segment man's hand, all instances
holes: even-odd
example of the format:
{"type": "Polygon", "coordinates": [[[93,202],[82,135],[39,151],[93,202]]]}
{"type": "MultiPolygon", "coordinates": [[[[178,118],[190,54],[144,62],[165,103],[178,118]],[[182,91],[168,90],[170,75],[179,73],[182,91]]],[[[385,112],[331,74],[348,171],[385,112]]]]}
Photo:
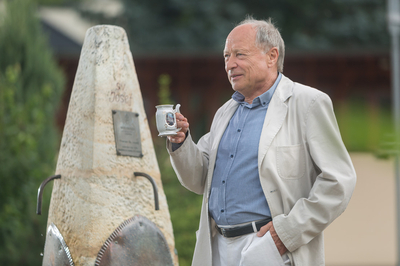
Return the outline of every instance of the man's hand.
{"type": "Polygon", "coordinates": [[[272,220],[271,222],[260,228],[259,232],[257,234],[258,237],[262,237],[263,236],[269,231],[279,252],[281,256],[287,252],[287,249],[280,239],[275,230],[273,224],[272,220]]]}
{"type": "Polygon", "coordinates": [[[176,113],[177,128],[181,128],[181,129],[178,133],[177,131],[177,135],[172,136],[168,136],[169,141],[172,143],[181,143],[185,140],[187,131],[188,131],[189,125],[189,124],[186,117],[179,113],[176,113]]]}

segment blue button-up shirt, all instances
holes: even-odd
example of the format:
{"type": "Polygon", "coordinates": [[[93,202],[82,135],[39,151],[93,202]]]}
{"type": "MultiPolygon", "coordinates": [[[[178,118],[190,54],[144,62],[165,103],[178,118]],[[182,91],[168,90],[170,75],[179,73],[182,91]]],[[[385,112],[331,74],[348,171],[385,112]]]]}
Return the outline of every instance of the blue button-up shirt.
{"type": "Polygon", "coordinates": [[[269,104],[273,94],[281,78],[280,72],[273,86],[267,91],[253,100],[252,104],[245,102],[242,94],[235,92],[232,97],[239,105],[235,113],[232,117],[219,144],[209,199],[209,212],[218,225],[234,225],[242,223],[264,219],[271,216],[270,210],[261,186],[258,168],[258,151],[259,141],[264,121],[269,104]]]}

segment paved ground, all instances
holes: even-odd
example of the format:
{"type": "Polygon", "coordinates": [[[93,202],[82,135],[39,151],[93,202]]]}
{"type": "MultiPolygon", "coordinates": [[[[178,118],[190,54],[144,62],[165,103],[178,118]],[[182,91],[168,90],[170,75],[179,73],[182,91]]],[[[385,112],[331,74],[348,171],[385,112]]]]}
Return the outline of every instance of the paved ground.
{"type": "Polygon", "coordinates": [[[396,265],[397,257],[396,253],[397,249],[396,203],[395,188],[396,184],[395,179],[393,160],[382,160],[375,158],[372,154],[358,153],[352,153],[351,156],[358,176],[356,188],[347,210],[325,231],[326,266],[392,266],[396,265]]]}

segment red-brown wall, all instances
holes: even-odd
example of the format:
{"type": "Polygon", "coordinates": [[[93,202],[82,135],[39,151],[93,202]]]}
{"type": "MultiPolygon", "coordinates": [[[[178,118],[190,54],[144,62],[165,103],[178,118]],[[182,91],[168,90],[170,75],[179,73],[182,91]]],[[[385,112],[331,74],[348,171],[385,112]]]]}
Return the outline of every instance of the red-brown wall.
{"type": "MultiPolygon", "coordinates": [[[[181,111],[190,121],[192,131],[197,138],[208,130],[215,112],[230,97],[233,92],[227,79],[222,56],[190,56],[186,57],[157,58],[153,57],[133,57],[146,111],[152,132],[156,135],[154,122],[155,106],[159,104],[157,95],[159,87],[158,78],[163,74],[168,74],[171,78],[170,90],[173,101],[182,105],[181,111]]],[[[285,60],[284,74],[294,81],[315,87],[329,94],[334,102],[340,102],[355,97],[362,98],[375,108],[383,102],[390,103],[390,60],[388,54],[371,54],[362,53],[358,54],[296,54],[288,55],[285,60]]],[[[62,129],[64,124],[70,95],[79,59],[60,59],[60,64],[64,70],[67,78],[67,84],[57,117],[58,126],[62,129]]]]}

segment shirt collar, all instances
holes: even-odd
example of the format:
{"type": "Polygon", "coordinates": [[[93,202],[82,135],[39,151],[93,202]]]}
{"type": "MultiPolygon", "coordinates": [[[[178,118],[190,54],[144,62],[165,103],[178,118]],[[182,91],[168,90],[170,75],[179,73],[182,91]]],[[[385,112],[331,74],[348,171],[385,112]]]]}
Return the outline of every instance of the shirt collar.
{"type": "Polygon", "coordinates": [[[243,104],[250,107],[254,107],[260,105],[264,106],[268,105],[271,100],[274,93],[281,79],[282,75],[279,71],[278,76],[272,87],[262,94],[254,99],[252,104],[249,104],[244,101],[245,97],[240,93],[236,91],[232,96],[232,99],[239,103],[239,104],[243,104]]]}

